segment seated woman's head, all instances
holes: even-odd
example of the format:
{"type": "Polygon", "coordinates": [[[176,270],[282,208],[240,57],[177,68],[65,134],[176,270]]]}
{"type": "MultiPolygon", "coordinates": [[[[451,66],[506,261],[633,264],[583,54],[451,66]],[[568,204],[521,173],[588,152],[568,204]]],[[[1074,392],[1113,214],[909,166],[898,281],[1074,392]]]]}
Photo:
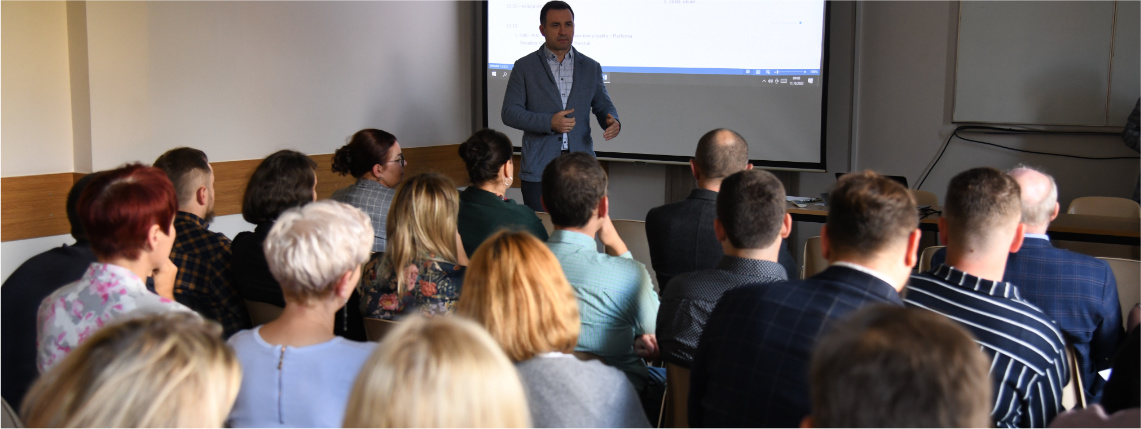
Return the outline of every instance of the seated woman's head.
{"type": "Polygon", "coordinates": [[[403,178],[406,163],[399,144],[395,136],[385,131],[376,129],[364,129],[355,133],[347,144],[336,150],[332,162],[332,171],[343,175],[348,174],[355,178],[365,178],[376,181],[389,188],[394,188],[403,178]]]}
{"type": "Polygon", "coordinates": [[[118,259],[135,260],[145,257],[152,263],[154,269],[160,267],[169,256],[175,234],[173,222],[177,209],[177,199],[173,185],[162,170],[136,163],[127,165],[95,175],[79,197],[77,209],[83,229],[87,235],[94,253],[102,261],[106,262],[118,259]]]}
{"type": "Polygon", "coordinates": [[[344,427],[530,427],[530,416],[522,385],[512,364],[486,332],[475,323],[460,318],[446,317],[427,318],[416,316],[404,320],[382,341],[362,368],[353,388],[345,416],[344,427]]]}
{"type": "Polygon", "coordinates": [[[221,328],[214,322],[205,321],[192,313],[174,312],[128,319],[113,323],[98,330],[60,363],[41,376],[28,393],[21,413],[29,427],[221,427],[233,404],[240,386],[241,370],[234,353],[221,338],[221,328]]]}
{"type": "Polygon", "coordinates": [[[465,163],[471,183],[475,185],[481,185],[489,183],[497,185],[510,186],[512,181],[514,172],[512,163],[513,147],[509,138],[504,134],[492,129],[483,129],[475,133],[459,146],[459,154],[465,163]]]}
{"type": "Polygon", "coordinates": [[[422,256],[431,256],[453,263],[457,262],[457,218],[459,203],[458,191],[451,179],[438,173],[424,173],[412,177],[398,185],[386,222],[387,244],[386,253],[398,275],[398,289],[402,295],[408,288],[407,280],[403,274],[403,268],[422,256]]]}
{"type": "Polygon", "coordinates": [[[314,300],[322,300],[334,294],[347,299],[359,279],[361,266],[369,257],[373,239],[373,230],[368,216],[358,209],[343,203],[330,200],[324,200],[287,210],[278,217],[262,245],[270,271],[281,287],[286,300],[306,304],[314,300]]]}
{"type": "Polygon", "coordinates": [[[576,297],[562,270],[558,261],[545,244],[526,232],[505,232],[495,234],[486,240],[473,255],[465,277],[464,290],[457,304],[457,314],[469,317],[482,324],[513,361],[525,361],[541,353],[556,352],[571,353],[577,342],[580,326],[576,297]]]}
{"type": "Polygon", "coordinates": [[[316,200],[316,188],[317,182],[315,169],[317,165],[311,158],[299,152],[291,150],[281,150],[270,155],[261,162],[252,175],[245,190],[242,206],[242,216],[248,222],[255,224],[274,220],[287,209],[305,204],[316,200]]]}

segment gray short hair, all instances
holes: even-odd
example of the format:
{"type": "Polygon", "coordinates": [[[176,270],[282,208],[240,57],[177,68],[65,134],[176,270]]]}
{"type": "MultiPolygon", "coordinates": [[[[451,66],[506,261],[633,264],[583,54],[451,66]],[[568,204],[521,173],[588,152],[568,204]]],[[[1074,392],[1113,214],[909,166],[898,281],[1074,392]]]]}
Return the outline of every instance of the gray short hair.
{"type": "Polygon", "coordinates": [[[1022,192],[1021,204],[1022,206],[1022,214],[1021,223],[1029,225],[1043,225],[1049,222],[1054,210],[1058,197],[1058,189],[1054,178],[1050,175],[1039,169],[1023,164],[1019,164],[1006,172],[1013,176],[1017,170],[1025,170],[1035,172],[1044,176],[1050,181],[1050,189],[1045,197],[1037,201],[1028,201],[1028,192],[1022,192]]]}
{"type": "Polygon", "coordinates": [[[338,277],[362,264],[369,259],[374,233],[370,220],[361,210],[346,204],[330,200],[323,200],[288,210],[280,215],[269,232],[263,246],[267,262],[272,275],[279,283],[286,298],[307,302],[311,299],[323,297],[332,292],[331,287],[338,277]]]}

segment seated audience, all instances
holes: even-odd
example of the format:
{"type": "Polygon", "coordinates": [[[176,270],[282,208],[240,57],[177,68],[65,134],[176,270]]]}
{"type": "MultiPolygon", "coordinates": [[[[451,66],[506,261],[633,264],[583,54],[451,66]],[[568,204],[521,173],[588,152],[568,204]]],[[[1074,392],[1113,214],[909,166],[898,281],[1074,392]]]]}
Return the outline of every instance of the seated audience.
{"type": "MultiPolygon", "coordinates": [[[[732,130],[724,129],[715,129],[703,135],[699,140],[695,155],[690,164],[697,186],[685,200],[653,208],[647,213],[645,225],[651,260],[661,294],[668,289],[668,284],[674,276],[691,271],[716,269],[722,260],[723,248],[714,231],[713,222],[716,217],[716,200],[723,179],[736,172],[753,168],[748,159],[748,146],[744,138],[732,130]]],[[[789,279],[799,278],[799,267],[782,238],[780,246],[779,261],[789,279]]]]}
{"type": "Polygon", "coordinates": [[[242,371],[233,352],[220,337],[221,327],[188,312],[175,312],[131,317],[111,322],[93,333],[90,338],[40,378],[28,393],[21,414],[27,427],[107,427],[130,428],[159,427],[221,427],[238,391],[242,371]]]}
{"type": "Polygon", "coordinates": [[[549,238],[546,228],[531,208],[506,198],[506,192],[513,182],[514,166],[512,161],[513,147],[507,136],[495,130],[485,129],[475,133],[459,147],[459,155],[464,160],[471,183],[460,195],[460,204],[457,224],[466,255],[473,255],[477,247],[489,236],[501,229],[524,230],[544,242],[549,238]]]}
{"type": "Polygon", "coordinates": [[[843,175],[833,187],[826,223],[820,232],[823,255],[832,265],[811,278],[778,283],[741,286],[725,293],[709,317],[693,359],[688,411],[690,427],[795,427],[810,411],[808,362],[818,336],[825,327],[865,306],[873,304],[903,305],[900,294],[916,261],[916,252],[920,235],[915,201],[908,189],[888,178],[869,171],[843,175]]]}
{"type": "Polygon", "coordinates": [[[347,174],[357,179],[354,184],[333,192],[331,199],[352,205],[368,214],[375,234],[374,241],[371,248],[371,252],[384,252],[386,245],[386,221],[391,203],[397,186],[403,179],[406,161],[396,137],[386,131],[375,129],[364,129],[355,133],[347,144],[336,150],[332,162],[332,171],[343,175],[347,174]]]}
{"type": "Polygon", "coordinates": [[[387,249],[382,258],[373,259],[366,265],[358,291],[361,297],[360,311],[366,317],[391,320],[410,311],[416,311],[425,315],[442,315],[452,313],[461,290],[467,257],[463,252],[456,226],[456,218],[458,207],[458,193],[451,179],[437,173],[425,173],[410,178],[398,186],[387,222],[387,249]]]}
{"type": "Polygon", "coordinates": [[[490,336],[475,323],[461,318],[429,318],[414,316],[404,320],[386,336],[369,358],[355,382],[345,415],[344,427],[377,427],[388,428],[411,427],[531,427],[525,395],[517,374],[507,357],[490,336]]]}
{"type": "Polygon", "coordinates": [[[624,371],[640,395],[648,415],[656,416],[664,390],[665,374],[663,368],[646,367],[640,357],[655,357],[658,352],[654,333],[659,302],[648,273],[642,264],[634,260],[610,220],[606,175],[596,159],[586,152],[563,154],[548,164],[542,175],[542,201],[551,216],[555,229],[547,244],[558,260],[569,282],[576,292],[582,327],[575,350],[599,356],[603,361],[624,371]],[[594,237],[597,233],[609,254],[598,253],[594,237]]]}
{"type": "Polygon", "coordinates": [[[527,395],[535,427],[650,427],[638,396],[621,370],[605,365],[597,360],[581,361],[572,354],[578,339],[580,322],[575,295],[553,254],[537,239],[523,231],[503,231],[488,238],[473,255],[465,284],[465,290],[457,305],[457,313],[482,324],[515,364],[527,395]]]}
{"type": "Polygon", "coordinates": [[[96,259],[75,207],[80,195],[96,174],[87,174],[73,185],[66,198],[66,211],[75,243],[51,249],[33,257],[22,264],[5,280],[0,288],[0,346],[3,377],[0,381],[3,398],[18,406],[38,374],[36,363],[36,312],[44,298],[64,285],[80,279],[96,259]]]}
{"type": "Polygon", "coordinates": [[[239,395],[227,422],[228,427],[340,427],[353,379],[376,344],[351,341],[334,335],[334,320],[359,281],[361,264],[368,259],[374,236],[367,216],[358,209],[342,203],[326,200],[291,209],[281,214],[268,233],[264,245],[270,271],[282,287],[286,305],[280,317],[264,325],[237,333],[229,340],[245,370],[239,395]]]}
{"type": "Polygon", "coordinates": [[[44,373],[88,338],[101,326],[129,315],[191,310],[173,300],[173,284],[177,269],[169,257],[175,237],[173,223],[177,206],[174,189],[170,181],[161,170],[139,164],[130,164],[119,168],[97,174],[80,196],[76,208],[97,262],[91,264],[80,279],[60,288],[43,300],[37,314],[37,368],[44,373]],[[157,294],[148,290],[143,279],[153,275],[157,294]]]}
{"type": "Polygon", "coordinates": [[[977,343],[991,358],[990,372],[995,394],[991,417],[996,427],[1045,427],[1061,409],[1062,389],[1069,377],[1063,337],[1055,323],[1034,305],[1022,299],[1018,285],[1002,281],[1008,255],[1019,250],[1023,241],[1023,231],[1019,184],[1008,175],[992,168],[982,167],[965,171],[953,177],[949,184],[942,216],[939,220],[940,237],[947,245],[946,263],[911,278],[906,301],[908,305],[942,314],[964,325],[975,337],[977,343]]]}
{"type": "Polygon", "coordinates": [[[951,320],[929,312],[886,305],[872,305],[834,323],[818,342],[810,362],[812,414],[802,422],[801,427],[990,427],[991,389],[988,373],[989,359],[976,346],[971,335],[951,320]]]}
{"type": "Polygon", "coordinates": [[[783,186],[775,176],[762,170],[745,170],[733,174],[725,179],[717,196],[717,216],[713,222],[714,233],[720,242],[724,254],[716,269],[687,272],[674,277],[669,288],[662,291],[661,305],[657,318],[657,337],[663,360],[687,368],[691,366],[693,355],[707,320],[717,302],[725,292],[742,285],[780,282],[788,279],[784,268],[777,262],[782,240],[791,232],[791,218],[785,211],[786,200],[783,186]]]}
{"type": "Polygon", "coordinates": [[[207,230],[214,217],[214,173],[205,153],[197,149],[180,147],[166,152],[156,160],[154,166],[164,171],[174,186],[178,200],[178,211],[175,218],[176,237],[170,257],[178,268],[178,273],[175,279],[174,296],[176,300],[209,319],[219,322],[223,327],[225,337],[250,326],[246,308],[241,298],[230,283],[231,241],[223,234],[207,230]]]}
{"type": "MultiPolygon", "coordinates": [[[[1068,337],[1076,352],[1087,399],[1091,403],[1100,402],[1101,392],[1105,381],[1097,372],[1109,368],[1111,358],[1122,339],[1123,333],[1116,279],[1107,262],[1093,257],[1054,247],[1046,233],[1050,223],[1056,218],[1060,210],[1057,200],[1057,187],[1052,177],[1040,171],[1020,165],[1008,173],[1019,184],[1021,192],[1022,223],[1025,231],[1023,243],[1017,253],[1009,253],[1002,280],[1018,286],[1021,298],[1035,305],[1051,318],[1068,337]]],[[[932,267],[937,266],[945,260],[946,249],[941,249],[932,259],[932,267]]]]}

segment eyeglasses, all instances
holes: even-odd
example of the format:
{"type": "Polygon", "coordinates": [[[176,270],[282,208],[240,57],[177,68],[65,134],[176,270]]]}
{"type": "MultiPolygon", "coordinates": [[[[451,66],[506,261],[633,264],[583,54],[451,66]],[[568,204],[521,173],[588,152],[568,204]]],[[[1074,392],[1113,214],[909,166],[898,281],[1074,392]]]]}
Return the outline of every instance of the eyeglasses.
{"type": "Polygon", "coordinates": [[[401,154],[400,152],[395,160],[388,161],[388,162],[393,163],[399,163],[403,166],[404,165],[406,165],[406,159],[402,152],[401,154]]]}

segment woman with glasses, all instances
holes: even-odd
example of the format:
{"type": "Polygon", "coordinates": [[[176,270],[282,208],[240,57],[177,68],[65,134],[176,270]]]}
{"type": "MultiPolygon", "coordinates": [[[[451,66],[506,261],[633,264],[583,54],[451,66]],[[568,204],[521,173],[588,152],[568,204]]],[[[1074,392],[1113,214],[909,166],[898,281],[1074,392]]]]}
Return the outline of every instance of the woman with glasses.
{"type": "Polygon", "coordinates": [[[384,252],[387,240],[386,233],[386,220],[396,187],[403,179],[406,161],[396,137],[385,131],[374,129],[364,129],[355,133],[347,144],[337,150],[333,156],[332,171],[344,175],[348,174],[357,179],[354,184],[336,191],[332,194],[331,199],[354,206],[363,211],[369,216],[375,235],[371,252],[384,252]]]}

